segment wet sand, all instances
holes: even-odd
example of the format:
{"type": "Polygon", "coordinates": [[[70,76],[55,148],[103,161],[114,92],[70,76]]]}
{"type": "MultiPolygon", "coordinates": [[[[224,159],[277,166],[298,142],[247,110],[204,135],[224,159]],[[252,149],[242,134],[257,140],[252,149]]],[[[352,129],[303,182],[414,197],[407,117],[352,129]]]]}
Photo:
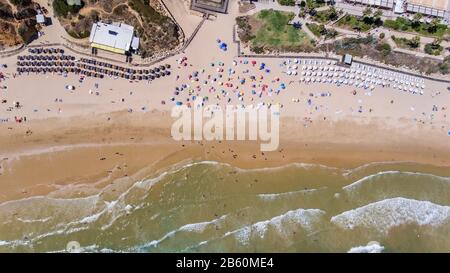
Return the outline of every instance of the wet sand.
{"type": "MultiPolygon", "coordinates": [[[[0,98],[8,102],[0,105],[0,121],[0,221],[0,251],[48,251],[63,250],[67,241],[78,240],[86,247],[97,243],[99,252],[104,247],[122,251],[348,251],[351,247],[364,246],[371,240],[378,240],[391,251],[448,251],[448,216],[448,178],[450,174],[449,110],[450,96],[445,84],[425,80],[425,95],[415,95],[388,87],[370,90],[324,83],[300,84],[297,77],[287,76],[281,59],[257,58],[255,66],[243,63],[250,60],[236,57],[237,49],[231,40],[237,5],[231,5],[229,15],[219,15],[215,21],[207,21],[186,51],[165,61],[172,66],[172,76],[146,83],[107,78],[103,80],[88,78],[80,84],[78,75],[14,75],[16,57],[1,59],[9,68],[0,70],[7,78],[1,82],[0,98]],[[207,104],[231,105],[267,103],[283,105],[280,123],[280,145],[275,152],[261,152],[258,141],[173,141],[170,131],[174,120],[170,115],[175,88],[188,83],[195,93],[177,95],[176,100],[185,102],[193,95],[211,97],[207,104]],[[244,246],[232,238],[264,225],[269,226],[268,239],[259,242],[258,233],[250,234],[255,243],[244,246]],[[220,62],[224,63],[224,78],[245,93],[243,102],[237,98],[233,89],[219,86],[207,77],[216,78],[220,62]],[[250,92],[265,85],[276,90],[281,82],[287,85],[279,94],[266,92],[259,99],[250,92]],[[205,228],[203,234],[188,232],[182,227],[199,226],[205,228]],[[218,49],[217,38],[229,43],[227,52],[218,49]],[[374,217],[387,214],[394,217],[376,218],[375,225],[364,226],[374,217]],[[269,74],[257,68],[263,61],[270,70],[269,74]],[[15,123],[13,117],[27,117],[27,122],[15,123]],[[181,57],[188,57],[186,67],[177,63],[181,57]],[[433,221],[420,221],[432,211],[433,221]],[[313,225],[311,230],[300,223],[310,220],[313,225]],[[236,69],[236,74],[226,75],[228,68],[236,69]],[[356,223],[356,229],[345,228],[348,223],[356,223]],[[191,78],[192,73],[199,73],[198,82],[191,78]],[[24,105],[19,108],[10,107],[17,101],[24,105]],[[69,84],[76,87],[72,92],[64,88],[69,84]],[[226,89],[224,99],[219,96],[221,89],[226,89]],[[177,239],[171,239],[172,230],[177,232],[177,239]],[[241,86],[239,82],[244,76],[247,82],[241,86]],[[162,245],[152,244],[161,238],[162,245]],[[351,218],[362,211],[361,217],[351,218]]],[[[191,33],[200,19],[187,15],[180,23],[191,33]]],[[[184,6],[178,6],[173,15],[178,18],[183,14],[184,6]]],[[[168,1],[169,7],[176,5],[177,1],[168,1]]]]}
{"type": "Polygon", "coordinates": [[[95,193],[92,187],[84,187],[85,184],[94,185],[96,189],[100,190],[116,179],[123,177],[125,181],[134,182],[146,176],[152,176],[174,165],[195,161],[217,161],[248,169],[266,167],[282,166],[293,162],[322,164],[329,166],[349,168],[372,162],[413,162],[438,166],[450,166],[450,149],[446,142],[446,136],[432,135],[423,130],[391,128],[376,119],[364,124],[353,121],[342,121],[336,122],[318,121],[306,128],[292,118],[281,119],[281,137],[279,150],[271,152],[259,152],[259,142],[249,141],[178,142],[170,139],[170,126],[172,119],[166,112],[153,111],[145,114],[137,113],[117,112],[106,115],[93,115],[88,118],[72,117],[32,121],[22,124],[0,125],[0,142],[2,146],[0,177],[1,193],[0,202],[51,193],[56,196],[85,196],[95,193]]]}

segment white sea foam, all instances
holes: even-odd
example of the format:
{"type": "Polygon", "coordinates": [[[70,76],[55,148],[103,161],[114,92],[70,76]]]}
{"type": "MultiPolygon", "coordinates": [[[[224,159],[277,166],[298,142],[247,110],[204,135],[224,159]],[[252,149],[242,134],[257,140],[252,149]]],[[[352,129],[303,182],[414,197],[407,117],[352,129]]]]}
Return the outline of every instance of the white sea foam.
{"type": "Polygon", "coordinates": [[[239,172],[259,172],[272,171],[283,170],[287,168],[291,168],[292,167],[305,169],[318,168],[334,170],[338,170],[338,168],[328,166],[320,164],[306,163],[301,163],[295,162],[284,165],[272,167],[255,168],[245,169],[233,166],[232,164],[215,161],[208,161],[204,160],[206,161],[201,161],[193,162],[180,166],[176,166],[176,170],[180,170],[188,168],[193,166],[200,165],[215,165],[227,167],[230,167],[234,169],[239,172]]]}
{"type": "Polygon", "coordinates": [[[245,169],[234,166],[228,163],[221,162],[217,161],[211,161],[206,160],[202,161],[191,162],[183,165],[176,165],[171,168],[167,173],[172,173],[176,172],[195,166],[199,165],[220,166],[232,168],[239,172],[258,172],[273,171],[282,170],[293,167],[296,168],[309,169],[314,168],[318,168],[334,170],[338,170],[338,168],[328,166],[320,164],[304,163],[299,163],[295,162],[284,165],[272,167],[255,168],[245,169]]]}
{"type": "MultiPolygon", "coordinates": [[[[57,214],[52,217],[60,217],[64,214],[73,214],[65,221],[58,222],[55,227],[50,227],[48,232],[30,236],[27,241],[16,240],[11,242],[13,246],[33,243],[39,240],[56,235],[75,233],[90,228],[86,224],[92,223],[98,220],[103,215],[110,212],[113,216],[112,210],[116,209],[120,211],[124,209],[125,205],[123,203],[126,196],[132,187],[131,186],[128,190],[121,194],[116,201],[108,202],[99,202],[100,198],[100,194],[81,198],[59,199],[41,196],[3,203],[0,207],[3,210],[7,208],[17,208],[26,204],[32,208],[26,212],[30,213],[33,209],[33,205],[39,211],[44,204],[51,204],[58,209],[57,214]],[[33,201],[38,201],[43,204],[29,203],[33,201]]],[[[55,211],[51,212],[55,215],[55,211]]]]}
{"type": "Polygon", "coordinates": [[[328,166],[320,164],[306,163],[300,163],[294,162],[289,164],[273,167],[267,167],[259,168],[245,169],[234,167],[234,168],[240,172],[258,172],[277,171],[284,170],[291,167],[304,169],[308,170],[309,169],[316,168],[332,170],[338,170],[338,168],[328,166]]]}
{"type": "Polygon", "coordinates": [[[49,203],[53,205],[71,205],[71,203],[77,203],[80,201],[90,202],[89,206],[96,203],[98,199],[97,194],[92,196],[83,197],[77,198],[55,198],[43,196],[35,196],[27,198],[16,200],[7,201],[0,204],[0,211],[4,209],[7,210],[22,208],[26,206],[35,207],[36,203],[34,202],[44,202],[49,203]]]}
{"type": "Polygon", "coordinates": [[[352,247],[348,252],[349,253],[379,253],[383,252],[384,248],[384,246],[382,246],[377,242],[370,242],[365,246],[352,247]]]}
{"type": "Polygon", "coordinates": [[[159,239],[155,240],[153,240],[138,247],[135,248],[137,249],[141,249],[150,247],[154,247],[158,246],[158,244],[180,232],[191,232],[200,233],[202,232],[211,225],[219,223],[225,220],[228,216],[229,215],[224,215],[220,217],[209,221],[194,223],[186,224],[178,228],[167,233],[159,239]]]}
{"type": "Polygon", "coordinates": [[[381,161],[379,162],[373,162],[365,164],[362,165],[352,169],[345,170],[343,173],[344,176],[348,176],[354,173],[367,168],[374,166],[400,164],[405,164],[412,163],[414,162],[404,161],[381,161]]]}
{"type": "Polygon", "coordinates": [[[199,165],[209,165],[213,166],[217,165],[230,166],[229,164],[217,162],[215,161],[199,161],[197,162],[193,162],[187,163],[183,165],[176,165],[165,171],[160,173],[157,177],[151,178],[147,178],[143,180],[136,182],[132,187],[147,189],[147,190],[156,183],[160,181],[169,175],[175,174],[188,168],[193,167],[199,165]]]}
{"type": "Polygon", "coordinates": [[[0,240],[0,246],[2,246],[15,247],[19,245],[24,246],[28,246],[32,243],[29,241],[19,240],[3,241],[0,240]]]}
{"type": "Polygon", "coordinates": [[[421,201],[399,197],[397,198],[387,199],[364,206],[359,208],[344,212],[331,218],[331,222],[344,229],[353,229],[357,227],[372,229],[385,234],[392,228],[403,224],[412,223],[420,225],[429,225],[438,226],[448,224],[450,220],[450,207],[438,205],[427,201],[421,201]]]}
{"type": "Polygon", "coordinates": [[[231,235],[235,237],[240,243],[245,245],[249,243],[250,237],[252,235],[256,235],[261,238],[265,237],[270,227],[277,231],[280,236],[286,236],[284,231],[293,226],[296,228],[300,227],[308,232],[312,232],[313,231],[321,216],[322,216],[326,213],[319,209],[298,209],[289,211],[281,215],[274,217],[269,220],[263,221],[258,222],[248,226],[229,232],[225,233],[224,238],[231,235]]]}
{"type": "Polygon", "coordinates": [[[284,197],[294,196],[298,194],[308,194],[313,193],[320,190],[326,189],[326,187],[321,187],[323,188],[315,189],[310,189],[302,190],[287,192],[278,193],[264,194],[259,194],[257,195],[260,199],[268,201],[280,198],[286,198],[284,197]]]}
{"type": "MultiPolygon", "coordinates": [[[[161,173],[156,177],[138,181],[132,185],[115,200],[111,202],[107,202],[102,200],[103,191],[97,194],[85,197],[77,198],[55,198],[48,196],[37,196],[24,199],[5,202],[0,204],[0,214],[9,215],[11,211],[19,210],[26,211],[30,216],[41,217],[34,219],[31,217],[19,219],[26,223],[30,223],[42,221],[51,217],[49,222],[58,221],[55,226],[49,228],[47,233],[34,235],[28,240],[32,242],[49,236],[62,234],[78,230],[79,226],[84,226],[99,220],[103,216],[107,214],[109,221],[105,223],[101,226],[102,231],[108,228],[118,219],[128,212],[130,213],[129,207],[126,201],[127,195],[134,189],[141,189],[148,190],[156,183],[162,180],[167,176],[197,165],[224,166],[231,167],[240,171],[260,171],[269,169],[254,169],[246,170],[235,168],[228,164],[215,161],[200,161],[198,162],[193,162],[180,166],[174,166],[167,171],[161,173]],[[48,210],[49,204],[54,210],[48,210]],[[45,207],[45,211],[41,209],[45,207]]],[[[293,164],[288,164],[306,168],[316,166],[312,164],[306,164],[297,163],[293,164]]],[[[287,166],[268,168],[273,170],[275,169],[289,167],[287,166]]],[[[184,229],[192,229],[196,226],[188,226],[184,229]]],[[[73,147],[64,147],[63,150],[67,148],[75,148],[73,147]]],[[[16,243],[21,244],[18,239],[16,243]]],[[[136,206],[135,209],[139,208],[141,206],[136,206]]],[[[50,151],[55,153],[55,150],[50,151]]],[[[267,195],[266,198],[271,198],[267,195]]]]}
{"type": "Polygon", "coordinates": [[[438,180],[443,182],[450,183],[450,177],[444,177],[431,174],[414,172],[398,171],[383,171],[375,174],[369,175],[362,178],[342,188],[346,191],[350,191],[358,188],[367,183],[371,183],[377,180],[375,179],[377,178],[388,175],[395,175],[397,174],[413,176],[421,176],[429,178],[438,179],[438,180]]]}
{"type": "Polygon", "coordinates": [[[42,219],[25,219],[18,217],[15,218],[15,219],[21,222],[26,223],[44,223],[49,221],[50,219],[51,221],[51,217],[47,217],[42,219]]]}
{"type": "MultiPolygon", "coordinates": [[[[56,234],[62,234],[69,230],[76,230],[74,227],[78,225],[83,225],[97,221],[102,216],[109,212],[111,220],[100,228],[104,230],[111,226],[116,220],[128,212],[130,205],[125,202],[126,196],[134,189],[139,188],[147,190],[153,185],[165,178],[168,174],[173,174],[190,167],[202,164],[213,165],[217,165],[219,162],[209,161],[202,161],[187,164],[183,166],[177,166],[169,171],[161,173],[157,177],[136,182],[132,185],[115,200],[111,202],[101,201],[102,192],[91,196],[76,198],[55,198],[47,196],[36,196],[18,200],[8,201],[0,204],[0,216],[11,214],[11,211],[21,210],[32,216],[37,216],[42,213],[41,208],[45,207],[48,212],[49,206],[53,207],[51,218],[58,217],[66,219],[70,221],[58,223],[52,231],[44,234],[40,234],[35,237],[30,239],[32,241],[56,234]]],[[[47,214],[42,219],[18,219],[25,223],[30,223],[39,221],[49,218],[47,214]]]]}
{"type": "Polygon", "coordinates": [[[378,173],[366,176],[348,185],[343,187],[344,190],[348,191],[357,187],[358,186],[359,186],[366,182],[372,181],[374,178],[379,177],[384,175],[393,174],[398,174],[401,172],[397,171],[381,171],[383,172],[378,172],[378,173]]]}
{"type": "MultiPolygon", "coordinates": [[[[1,156],[7,157],[11,160],[16,160],[22,157],[32,156],[53,153],[68,151],[78,149],[86,148],[109,147],[114,147],[134,145],[136,144],[133,142],[122,142],[118,143],[83,143],[67,145],[54,146],[50,147],[30,149],[28,150],[15,153],[5,154],[1,156]]],[[[143,142],[142,145],[148,144],[149,145],[154,145],[154,143],[148,142],[149,143],[143,142]]]]}
{"type": "MultiPolygon", "coordinates": [[[[141,189],[148,190],[151,186],[165,178],[167,175],[174,174],[185,169],[198,165],[209,165],[226,166],[231,167],[230,165],[214,161],[202,161],[198,162],[193,162],[180,166],[174,166],[170,170],[161,173],[156,177],[135,182],[115,200],[110,202],[104,201],[102,197],[103,191],[97,194],[85,197],[77,198],[55,198],[48,196],[39,196],[18,200],[5,202],[0,204],[0,214],[9,215],[11,211],[19,209],[22,211],[26,210],[28,214],[41,218],[32,219],[31,217],[25,218],[22,217],[23,222],[41,221],[50,217],[52,222],[57,221],[53,227],[49,227],[46,233],[30,235],[28,241],[16,240],[8,242],[8,244],[19,245],[27,245],[51,236],[64,234],[68,234],[89,228],[88,224],[96,222],[103,216],[107,216],[104,220],[109,221],[102,225],[101,229],[104,230],[110,227],[113,223],[127,212],[130,204],[126,203],[127,195],[134,189],[141,189]],[[49,210],[49,204],[53,209],[49,210]]],[[[187,231],[200,232],[210,224],[206,223],[189,224],[181,227],[178,231],[187,231]]],[[[177,232],[173,231],[168,233],[162,238],[153,242],[157,244],[177,232]]]]}
{"type": "Polygon", "coordinates": [[[211,223],[212,225],[212,221],[210,222],[205,222],[190,224],[184,225],[184,226],[180,228],[180,230],[190,232],[202,233],[211,223]]]}
{"type": "MultiPolygon", "coordinates": [[[[35,242],[50,236],[73,233],[88,229],[87,224],[93,223],[100,219],[103,215],[109,214],[111,220],[100,228],[103,230],[109,227],[119,218],[127,212],[127,210],[131,206],[124,201],[133,188],[137,187],[141,181],[135,183],[119,196],[117,200],[109,202],[104,201],[99,202],[101,193],[91,196],[79,198],[64,199],[60,197],[60,199],[41,196],[31,198],[8,202],[0,204],[0,209],[4,206],[12,207],[10,206],[18,207],[25,204],[33,205],[32,201],[50,202],[55,203],[65,211],[77,211],[78,215],[73,215],[74,219],[69,222],[63,222],[59,223],[49,232],[37,235],[31,238],[26,242],[35,242]],[[84,210],[80,207],[86,208],[87,212],[84,215],[80,214],[84,210]]],[[[151,182],[155,183],[161,180],[164,175],[163,175],[151,180],[151,182]]],[[[15,241],[15,246],[22,243],[19,241],[15,241]]]]}

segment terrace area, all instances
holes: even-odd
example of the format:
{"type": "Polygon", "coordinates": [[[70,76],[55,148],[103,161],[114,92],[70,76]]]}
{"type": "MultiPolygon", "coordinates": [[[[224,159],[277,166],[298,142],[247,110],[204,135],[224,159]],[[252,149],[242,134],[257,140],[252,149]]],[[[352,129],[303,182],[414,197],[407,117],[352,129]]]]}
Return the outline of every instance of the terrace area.
{"type": "Polygon", "coordinates": [[[194,10],[202,12],[210,12],[227,13],[227,11],[229,0],[191,0],[191,9],[194,10]]]}

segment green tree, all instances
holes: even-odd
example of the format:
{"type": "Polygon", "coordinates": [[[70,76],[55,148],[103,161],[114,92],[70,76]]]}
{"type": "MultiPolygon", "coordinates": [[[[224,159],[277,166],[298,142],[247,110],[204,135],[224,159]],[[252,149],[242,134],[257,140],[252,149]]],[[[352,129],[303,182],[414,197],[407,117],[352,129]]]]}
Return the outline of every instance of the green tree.
{"type": "Polygon", "coordinates": [[[368,7],[363,11],[363,22],[368,25],[372,25],[374,23],[375,19],[373,16],[373,12],[372,8],[368,7]]]}
{"type": "Polygon", "coordinates": [[[79,13],[78,12],[84,7],[84,3],[85,2],[81,1],[81,5],[72,5],[74,6],[68,5],[66,0],[54,0],[52,4],[54,11],[54,13],[58,16],[66,17],[70,14],[74,15],[79,13]]]}
{"type": "Polygon", "coordinates": [[[426,30],[430,33],[434,33],[436,32],[438,27],[440,23],[440,20],[438,18],[434,18],[429,25],[428,29],[426,30]]]}
{"type": "Polygon", "coordinates": [[[331,20],[332,21],[337,19],[338,18],[338,14],[336,9],[334,8],[336,7],[332,7],[328,9],[328,13],[327,14],[328,20],[331,20]]]}
{"type": "Polygon", "coordinates": [[[437,46],[439,46],[442,41],[442,38],[435,38],[432,43],[432,45],[437,46]]]}
{"type": "Polygon", "coordinates": [[[442,74],[448,74],[449,72],[449,67],[447,63],[440,63],[439,66],[439,70],[441,73],[442,74]]]}
{"type": "Polygon", "coordinates": [[[322,24],[321,23],[318,27],[318,32],[322,35],[326,35],[327,33],[327,31],[324,25],[322,24]]]}
{"type": "Polygon", "coordinates": [[[419,12],[413,15],[415,16],[413,17],[414,21],[421,21],[419,20],[423,18],[423,14],[419,12]]]}
{"type": "Polygon", "coordinates": [[[373,14],[372,18],[372,22],[378,26],[381,26],[382,25],[382,21],[381,18],[383,14],[383,12],[379,9],[377,9],[373,14]]]}
{"type": "Polygon", "coordinates": [[[444,48],[440,45],[441,41],[442,40],[437,38],[431,43],[426,44],[424,48],[425,53],[432,55],[440,55],[443,49],[444,48]]]}
{"type": "Polygon", "coordinates": [[[380,9],[378,9],[373,13],[373,17],[376,19],[380,19],[382,17],[383,13],[380,9]]]}
{"type": "Polygon", "coordinates": [[[363,17],[371,17],[373,10],[372,12],[372,8],[368,7],[364,9],[363,13],[363,17]]]}
{"type": "Polygon", "coordinates": [[[294,6],[295,4],[295,0],[278,0],[278,3],[281,5],[290,6],[294,6]]]}
{"type": "Polygon", "coordinates": [[[420,41],[421,41],[419,36],[416,36],[414,37],[408,41],[408,45],[412,48],[418,48],[420,45],[420,41]]]}
{"type": "Polygon", "coordinates": [[[384,42],[381,46],[381,51],[384,56],[386,56],[390,54],[391,50],[391,48],[389,44],[385,43],[384,42]]]}
{"type": "Polygon", "coordinates": [[[335,38],[338,34],[338,33],[335,29],[331,28],[329,28],[328,30],[327,28],[326,34],[326,38],[335,38]]]}
{"type": "MultiPolygon", "coordinates": [[[[381,52],[382,55],[385,56],[389,55],[391,52],[391,48],[389,44],[387,43],[377,43],[375,47],[376,50],[380,52],[381,52]]],[[[365,44],[368,44],[366,43],[371,41],[364,41],[365,44]]],[[[367,38],[369,38],[368,36],[367,38]]],[[[372,38],[373,40],[373,37],[372,38]]]]}
{"type": "Polygon", "coordinates": [[[416,13],[413,18],[411,25],[414,29],[418,29],[419,28],[421,24],[420,20],[422,19],[423,15],[420,13],[416,13]]]}
{"type": "Polygon", "coordinates": [[[419,13],[415,13],[417,14],[414,14],[413,19],[414,21],[421,22],[419,21],[423,18],[423,14],[419,13]]]}
{"type": "Polygon", "coordinates": [[[15,5],[18,6],[26,6],[30,4],[31,4],[31,0],[11,0],[10,2],[15,5]]]}

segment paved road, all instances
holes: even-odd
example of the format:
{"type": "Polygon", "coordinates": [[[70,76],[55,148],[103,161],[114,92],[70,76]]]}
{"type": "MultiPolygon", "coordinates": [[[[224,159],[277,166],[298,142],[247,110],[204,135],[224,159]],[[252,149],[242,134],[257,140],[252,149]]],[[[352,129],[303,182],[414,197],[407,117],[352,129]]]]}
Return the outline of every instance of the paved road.
{"type": "Polygon", "coordinates": [[[171,13],[175,19],[175,20],[180,26],[183,30],[187,39],[191,36],[202,19],[198,16],[189,16],[189,9],[183,4],[183,0],[163,0],[163,2],[171,13]]]}

